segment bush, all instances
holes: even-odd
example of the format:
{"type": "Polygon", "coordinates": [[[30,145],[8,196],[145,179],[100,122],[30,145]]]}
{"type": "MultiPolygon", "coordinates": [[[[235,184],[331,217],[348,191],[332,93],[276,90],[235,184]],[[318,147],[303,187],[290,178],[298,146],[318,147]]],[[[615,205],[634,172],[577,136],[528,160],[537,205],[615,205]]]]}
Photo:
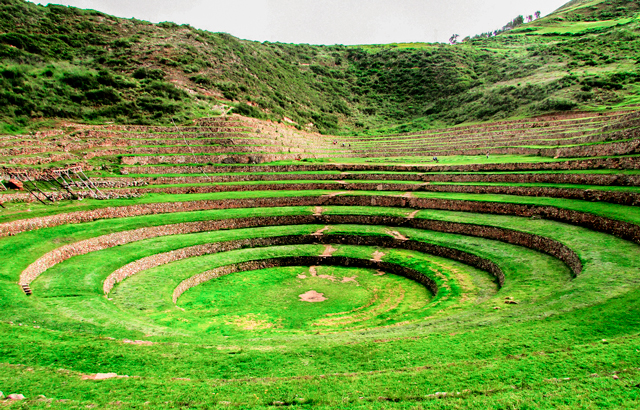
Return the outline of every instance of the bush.
{"type": "Polygon", "coordinates": [[[199,85],[211,86],[213,83],[210,79],[202,75],[197,75],[190,77],[190,80],[199,85]]]}
{"type": "Polygon", "coordinates": [[[187,96],[186,92],[177,88],[173,85],[169,83],[162,81],[154,81],[146,85],[145,90],[151,94],[162,97],[169,98],[175,100],[180,100],[187,96]]]}
{"type": "Polygon", "coordinates": [[[240,103],[235,107],[234,107],[232,112],[249,117],[257,118],[260,119],[264,118],[263,113],[258,109],[245,103],[240,103]]]}
{"type": "Polygon", "coordinates": [[[61,79],[62,82],[74,88],[84,90],[88,90],[92,89],[97,88],[98,82],[95,76],[88,72],[86,73],[64,73],[61,79]]]}
{"type": "Polygon", "coordinates": [[[536,105],[536,107],[538,110],[546,112],[551,111],[565,111],[570,110],[576,107],[577,103],[569,100],[556,98],[549,98],[536,105]]]}
{"type": "Polygon", "coordinates": [[[121,98],[118,92],[114,89],[110,87],[100,88],[102,89],[88,91],[84,94],[87,100],[95,102],[102,104],[111,103],[111,104],[120,102],[121,98]]]}
{"type": "Polygon", "coordinates": [[[165,113],[172,114],[178,111],[180,107],[176,104],[173,104],[167,101],[162,98],[156,97],[143,96],[137,100],[137,105],[143,109],[149,112],[154,113],[165,113]]]}

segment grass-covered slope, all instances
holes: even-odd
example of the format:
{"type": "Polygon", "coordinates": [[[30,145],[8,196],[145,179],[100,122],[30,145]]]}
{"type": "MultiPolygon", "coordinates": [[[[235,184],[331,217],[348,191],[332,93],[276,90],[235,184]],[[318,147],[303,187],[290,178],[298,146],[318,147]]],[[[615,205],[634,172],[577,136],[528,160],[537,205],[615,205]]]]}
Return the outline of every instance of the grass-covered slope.
{"type": "Polygon", "coordinates": [[[493,38],[477,39],[455,46],[439,44],[415,44],[410,47],[390,46],[320,46],[262,43],[240,40],[226,34],[212,33],[170,23],[152,24],[137,20],[120,19],[97,12],[53,5],[40,6],[20,0],[0,1],[0,119],[6,131],[58,118],[88,121],[115,121],[121,123],[167,123],[210,114],[232,104],[240,114],[294,122],[300,127],[328,132],[369,130],[390,127],[398,131],[571,109],[599,109],[605,106],[634,104],[638,102],[638,31],[636,2],[591,2],[572,12],[561,9],[558,13],[493,38]],[[598,30],[573,30],[574,24],[599,24],[598,30]],[[605,11],[616,10],[612,18],[605,11]]]}

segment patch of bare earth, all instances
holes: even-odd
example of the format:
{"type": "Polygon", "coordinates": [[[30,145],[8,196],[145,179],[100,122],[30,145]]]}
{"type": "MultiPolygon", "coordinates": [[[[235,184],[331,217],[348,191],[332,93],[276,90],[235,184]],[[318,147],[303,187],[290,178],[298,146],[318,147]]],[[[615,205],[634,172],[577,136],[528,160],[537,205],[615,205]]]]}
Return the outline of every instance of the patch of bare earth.
{"type": "Polygon", "coordinates": [[[360,284],[356,281],[357,276],[354,276],[350,277],[343,277],[341,281],[341,283],[347,283],[352,282],[356,284],[356,286],[360,286],[360,284]]]}
{"type": "Polygon", "coordinates": [[[373,256],[372,261],[377,262],[378,262],[382,261],[382,257],[386,255],[384,253],[379,251],[375,251],[372,256],[373,256]]]}
{"type": "Polygon", "coordinates": [[[330,245],[326,245],[325,249],[321,255],[323,257],[328,257],[332,256],[333,253],[337,251],[338,250],[330,245]]]}
{"type": "Polygon", "coordinates": [[[324,211],[322,207],[318,206],[317,205],[314,209],[314,216],[318,216],[322,215],[323,210],[324,211]]]}
{"type": "Polygon", "coordinates": [[[327,300],[322,293],[319,293],[314,290],[311,290],[303,294],[299,295],[300,299],[300,301],[307,302],[315,303],[320,302],[327,300]]]}

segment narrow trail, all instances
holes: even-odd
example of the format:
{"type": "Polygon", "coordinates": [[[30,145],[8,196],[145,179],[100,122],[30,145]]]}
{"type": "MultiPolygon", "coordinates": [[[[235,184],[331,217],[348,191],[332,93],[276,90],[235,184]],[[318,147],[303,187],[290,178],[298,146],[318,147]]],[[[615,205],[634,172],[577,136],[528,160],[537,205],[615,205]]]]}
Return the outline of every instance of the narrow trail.
{"type": "Polygon", "coordinates": [[[405,241],[406,241],[410,239],[408,238],[397,231],[389,231],[387,232],[395,238],[395,239],[405,241]]]}
{"type": "Polygon", "coordinates": [[[330,227],[329,226],[325,226],[325,227],[320,229],[312,234],[314,236],[322,236],[324,232],[330,229],[330,227]]]}

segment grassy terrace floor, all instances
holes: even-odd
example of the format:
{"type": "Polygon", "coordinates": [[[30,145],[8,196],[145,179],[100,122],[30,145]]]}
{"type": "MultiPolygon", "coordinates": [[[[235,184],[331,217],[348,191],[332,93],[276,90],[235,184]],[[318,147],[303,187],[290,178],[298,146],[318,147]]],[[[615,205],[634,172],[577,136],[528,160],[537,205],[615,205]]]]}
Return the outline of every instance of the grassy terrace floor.
{"type": "MultiPolygon", "coordinates": [[[[437,165],[427,156],[342,157],[332,137],[309,136],[311,148],[337,154],[325,159],[293,160],[285,157],[261,164],[192,164],[124,165],[121,155],[81,160],[92,180],[125,184],[104,191],[123,192],[133,188],[162,190],[132,198],[65,200],[47,206],[34,202],[6,201],[0,213],[0,391],[25,394],[27,400],[7,408],[156,408],[160,409],[261,408],[375,409],[640,408],[640,235],[640,207],[551,196],[560,192],[634,196],[640,192],[638,154],[589,156],[569,159],[520,155],[444,156],[437,165]],[[406,191],[419,188],[548,190],[545,197],[485,193],[406,191]],[[304,189],[312,183],[330,184],[331,189],[304,189]],[[194,193],[167,193],[172,189],[191,189],[194,193]],[[408,189],[385,190],[392,183],[408,189]],[[356,182],[363,190],[345,189],[356,182]],[[127,187],[136,180],[149,185],[127,187]],[[196,192],[219,188],[230,192],[196,192]],[[18,283],[28,284],[29,297],[18,283]],[[412,169],[403,165],[436,167],[412,169]]],[[[281,137],[274,124],[250,125],[246,130],[260,141],[251,156],[274,140],[289,145],[303,134],[281,137]]],[[[555,122],[598,130],[618,117],[578,116],[555,122]]],[[[143,134],[158,139],[171,129],[106,127],[102,132],[143,134]]],[[[188,150],[166,158],[192,157],[188,147],[198,148],[197,137],[184,146],[178,138],[163,147],[188,150]]],[[[21,166],[38,170],[75,160],[67,159],[21,166]]],[[[402,136],[392,142],[409,148],[416,136],[402,136]]],[[[517,122],[468,127],[507,129],[517,122]]],[[[524,129],[543,120],[517,121],[524,129]]],[[[2,199],[25,194],[4,190],[2,199]]]]}

